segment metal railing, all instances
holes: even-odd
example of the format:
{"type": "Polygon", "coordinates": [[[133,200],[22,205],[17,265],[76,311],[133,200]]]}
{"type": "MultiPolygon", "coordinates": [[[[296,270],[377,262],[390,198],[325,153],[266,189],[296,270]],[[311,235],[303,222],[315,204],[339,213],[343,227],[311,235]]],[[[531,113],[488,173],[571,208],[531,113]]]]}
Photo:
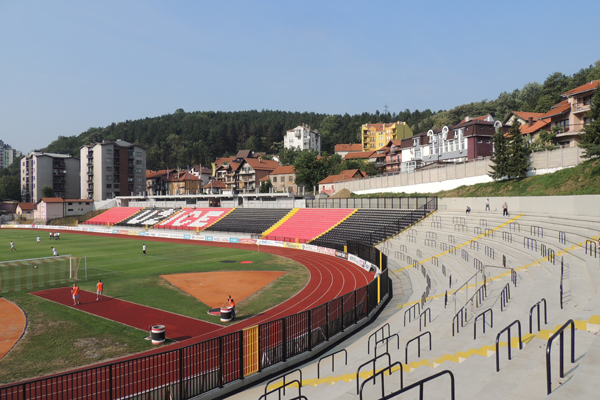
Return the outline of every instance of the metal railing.
{"type": "Polygon", "coordinates": [[[455,381],[454,376],[452,372],[448,370],[445,370],[425,378],[414,383],[408,386],[390,394],[382,397],[380,400],[385,400],[394,399],[398,396],[415,388],[419,387],[420,396],[420,400],[423,400],[424,387],[425,383],[441,377],[439,376],[448,375],[450,376],[450,400],[455,400],[455,381]]]}
{"type": "Polygon", "coordinates": [[[419,331],[421,331],[422,327],[421,321],[424,320],[423,326],[426,327],[427,327],[427,315],[429,318],[429,323],[431,323],[431,312],[430,308],[428,308],[423,310],[419,317],[419,331]]]}
{"type": "Polygon", "coordinates": [[[360,394],[360,370],[364,367],[370,364],[372,364],[372,375],[374,376],[376,372],[376,364],[377,360],[382,358],[386,355],[388,361],[387,366],[388,368],[391,364],[392,366],[391,358],[390,354],[386,352],[371,359],[362,364],[357,368],[356,377],[356,387],[357,391],[356,394],[360,394]]]}
{"type": "Polygon", "coordinates": [[[522,344],[521,329],[521,324],[519,320],[515,320],[501,331],[497,335],[495,343],[496,351],[496,370],[498,373],[500,369],[499,348],[499,340],[502,334],[507,331],[508,335],[507,345],[508,349],[508,359],[510,360],[512,359],[511,350],[512,347],[511,342],[511,327],[517,323],[518,329],[518,333],[519,349],[523,348],[522,344]]]}
{"type": "Polygon", "coordinates": [[[170,397],[181,400],[192,398],[230,383],[242,380],[247,376],[311,350],[343,331],[345,327],[358,323],[369,316],[380,300],[386,298],[388,282],[387,257],[375,249],[365,260],[379,264],[381,259],[382,274],[379,279],[340,297],[308,310],[255,326],[256,334],[252,340],[256,343],[252,350],[245,349],[244,343],[246,339],[242,330],[180,348],[120,361],[111,362],[100,365],[1,387],[0,398],[8,400],[30,398],[34,394],[41,398],[50,395],[60,398],[97,398],[114,399],[131,397],[142,394],[152,397],[170,397]]]}
{"type": "Polygon", "coordinates": [[[393,373],[392,368],[399,365],[400,375],[400,391],[403,387],[403,367],[400,362],[396,362],[392,364],[375,373],[364,381],[360,388],[360,400],[364,399],[363,398],[363,388],[369,381],[373,380],[373,384],[375,385],[376,379],[379,375],[381,383],[381,393],[382,397],[385,397],[385,392],[384,375],[392,375],[393,373]]]}
{"type": "Polygon", "coordinates": [[[390,326],[388,322],[378,329],[368,337],[368,354],[370,354],[370,342],[371,338],[374,338],[375,347],[378,339],[378,335],[381,331],[381,336],[382,338],[391,336],[390,326]],[[387,326],[387,336],[383,336],[385,335],[385,329],[387,326]]]}
{"type": "Polygon", "coordinates": [[[420,352],[421,347],[420,345],[421,337],[428,335],[429,341],[429,349],[431,352],[432,348],[432,337],[430,332],[428,331],[427,331],[423,333],[410,340],[406,343],[405,350],[405,364],[408,364],[408,348],[410,344],[411,343],[416,340],[417,341],[418,349],[418,358],[420,358],[421,350],[420,352]]]}
{"type": "Polygon", "coordinates": [[[504,311],[508,303],[508,301],[511,297],[510,292],[510,287],[508,283],[507,283],[502,290],[500,297],[501,311],[504,311]]]}
{"type": "Polygon", "coordinates": [[[474,324],[474,340],[476,340],[477,324],[478,319],[482,316],[483,322],[483,333],[485,333],[486,325],[486,315],[489,311],[490,315],[490,327],[493,328],[493,310],[490,308],[485,310],[475,317],[474,324]]]}
{"type": "MultiPolygon", "coordinates": [[[[591,256],[593,251],[593,253],[594,258],[597,258],[597,249],[596,242],[593,240],[591,240],[587,239],[585,245],[585,254],[587,255],[589,249],[589,255],[591,256]]],[[[600,246],[600,239],[599,242],[598,246],[600,246]]]]}
{"type": "Polygon", "coordinates": [[[512,243],[512,233],[510,232],[502,232],[502,240],[507,242],[512,243]]]}
{"type": "MultiPolygon", "coordinates": [[[[299,379],[290,381],[291,382],[298,382],[299,384],[299,395],[301,395],[301,391],[300,390],[302,386],[303,379],[302,375],[302,371],[299,369],[295,369],[283,375],[278,377],[271,380],[265,385],[264,396],[266,396],[269,385],[281,379],[283,380],[283,385],[276,389],[283,389],[283,393],[285,396],[285,388],[289,385],[289,381],[286,385],[286,378],[290,375],[296,372],[300,373],[299,374],[299,379]]],[[[269,393],[272,393],[276,390],[274,390],[269,393]]]]}
{"type": "Polygon", "coordinates": [[[558,234],[558,239],[561,244],[566,244],[567,242],[566,233],[562,231],[559,231],[558,234]]]}
{"type": "Polygon", "coordinates": [[[530,234],[533,236],[542,237],[543,239],[544,235],[544,231],[542,227],[538,226],[531,226],[530,229],[530,234]]]}
{"type": "Polygon", "coordinates": [[[520,223],[515,221],[512,222],[510,222],[509,227],[509,229],[510,231],[521,232],[521,230],[520,223]]]}
{"type": "Polygon", "coordinates": [[[298,385],[298,394],[297,398],[302,398],[301,390],[302,384],[299,380],[293,380],[286,383],[285,382],[283,386],[278,387],[267,392],[265,387],[265,392],[264,394],[260,396],[258,400],[266,400],[270,394],[277,392],[279,397],[280,400],[281,398],[281,392],[282,388],[285,392],[285,386],[290,386],[296,384],[298,385]]]}
{"type": "Polygon", "coordinates": [[[420,315],[420,303],[417,302],[404,312],[404,326],[406,326],[406,316],[408,312],[409,318],[409,323],[412,322],[412,318],[416,319],[418,312],[420,315]],[[413,314],[409,313],[413,310],[413,314]]]}
{"type": "Polygon", "coordinates": [[[559,369],[561,378],[564,378],[564,332],[570,325],[571,331],[571,363],[575,363],[575,325],[574,320],[570,319],[550,337],[547,343],[546,354],[547,389],[548,396],[552,392],[551,381],[551,347],[553,340],[557,337],[559,337],[560,343],[559,352],[560,362],[559,369]]]}
{"type": "Polygon", "coordinates": [[[332,372],[334,372],[335,366],[335,355],[339,354],[343,352],[345,353],[345,365],[347,365],[348,359],[348,354],[346,349],[342,349],[338,351],[328,355],[321,357],[318,361],[317,371],[318,373],[318,379],[320,379],[320,362],[330,357],[332,358],[332,372]]]}
{"type": "Polygon", "coordinates": [[[546,300],[547,299],[543,298],[542,299],[532,306],[529,313],[529,332],[531,335],[532,331],[532,318],[534,309],[537,309],[537,329],[539,332],[541,328],[540,321],[541,323],[540,316],[540,312],[541,304],[543,301],[544,307],[544,324],[547,324],[547,305],[546,300]]]}
{"type": "Polygon", "coordinates": [[[381,343],[385,342],[386,346],[385,345],[386,353],[389,352],[389,341],[395,337],[397,340],[397,348],[399,351],[399,335],[395,333],[387,337],[385,337],[381,339],[376,342],[374,348],[375,355],[376,357],[377,353],[378,344],[381,343]]]}
{"type": "Polygon", "coordinates": [[[455,244],[456,244],[456,240],[454,235],[448,235],[448,243],[455,244]]]}
{"type": "Polygon", "coordinates": [[[523,240],[523,246],[529,250],[533,250],[537,252],[538,248],[537,244],[537,240],[528,237],[524,237],[523,240]]]}

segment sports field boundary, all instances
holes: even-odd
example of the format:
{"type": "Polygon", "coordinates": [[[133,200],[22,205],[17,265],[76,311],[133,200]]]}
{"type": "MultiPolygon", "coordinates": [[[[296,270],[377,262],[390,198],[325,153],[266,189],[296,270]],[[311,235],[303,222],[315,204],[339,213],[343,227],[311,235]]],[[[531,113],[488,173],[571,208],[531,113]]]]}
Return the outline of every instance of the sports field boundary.
{"type": "MultiPolygon", "coordinates": [[[[331,344],[333,338],[341,340],[347,333],[366,323],[389,297],[387,269],[374,280],[372,272],[382,266],[387,257],[375,249],[377,256],[370,262],[349,254],[313,245],[212,236],[207,240],[201,235],[146,235],[142,232],[78,227],[65,229],[73,233],[115,237],[114,233],[124,234],[127,239],[170,242],[253,250],[253,245],[264,245],[262,252],[285,256],[304,264],[312,275],[309,283],[295,296],[273,309],[243,321],[161,349],[155,349],[103,363],[84,369],[78,369],[59,375],[53,375],[0,388],[0,395],[18,395],[24,390],[56,390],[59,380],[77,381],[82,393],[91,390],[87,381],[100,374],[115,377],[133,369],[148,388],[144,393],[154,392],[158,395],[181,393],[185,384],[186,399],[199,395],[222,396],[248,383],[250,375],[254,381],[265,373],[286,367],[305,357],[310,357],[331,344]],[[246,345],[245,328],[257,329],[257,344],[243,351],[246,345]],[[220,354],[227,348],[227,364],[213,364],[215,355],[220,354]],[[247,374],[245,369],[254,361],[257,367],[247,374]],[[216,372],[218,376],[208,382],[206,374],[216,372]],[[282,357],[268,352],[283,349],[282,357]],[[189,368],[200,372],[193,376],[189,376],[189,368]],[[267,332],[280,332],[275,336],[270,336],[267,332]],[[170,374],[160,374],[164,370],[170,370],[170,374]],[[196,364],[186,366],[190,361],[196,364]],[[194,385],[195,391],[188,386],[194,385]],[[283,332],[279,327],[283,323],[283,332]]],[[[140,392],[138,383],[119,378],[122,383],[118,388],[110,388],[111,396],[121,397],[140,392]]],[[[38,229],[46,229],[46,226],[33,226],[38,229]]]]}

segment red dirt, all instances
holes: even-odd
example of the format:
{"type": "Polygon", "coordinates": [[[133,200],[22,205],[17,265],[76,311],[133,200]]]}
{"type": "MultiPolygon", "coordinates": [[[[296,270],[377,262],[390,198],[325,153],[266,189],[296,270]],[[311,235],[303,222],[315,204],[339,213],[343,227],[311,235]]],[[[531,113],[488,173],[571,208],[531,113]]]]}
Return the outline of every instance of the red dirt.
{"type": "Polygon", "coordinates": [[[282,271],[219,271],[218,272],[190,273],[166,275],[161,275],[161,277],[192,296],[212,308],[217,308],[222,306],[226,300],[228,295],[232,295],[237,305],[249,296],[281,276],[286,272],[282,271]]]}
{"type": "Polygon", "coordinates": [[[21,337],[26,327],[26,318],[21,308],[6,299],[0,298],[0,319],[2,328],[0,331],[0,360],[8,353],[21,337]]]}

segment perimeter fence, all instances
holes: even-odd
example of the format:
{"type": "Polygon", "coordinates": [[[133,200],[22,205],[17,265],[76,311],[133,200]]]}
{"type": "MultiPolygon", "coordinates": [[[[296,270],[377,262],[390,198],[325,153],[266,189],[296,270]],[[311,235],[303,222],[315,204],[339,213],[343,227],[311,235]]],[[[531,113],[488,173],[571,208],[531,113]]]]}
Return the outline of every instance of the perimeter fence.
{"type": "Polygon", "coordinates": [[[350,246],[348,253],[336,252],[337,257],[347,258],[352,254],[378,267],[381,273],[367,285],[306,311],[184,347],[122,361],[114,362],[79,370],[0,387],[0,399],[13,400],[44,399],[72,399],[103,400],[122,399],[141,400],[153,398],[189,399],[230,384],[319,347],[323,349],[328,341],[369,316],[388,294],[388,279],[387,256],[371,246],[358,243],[350,246]]]}

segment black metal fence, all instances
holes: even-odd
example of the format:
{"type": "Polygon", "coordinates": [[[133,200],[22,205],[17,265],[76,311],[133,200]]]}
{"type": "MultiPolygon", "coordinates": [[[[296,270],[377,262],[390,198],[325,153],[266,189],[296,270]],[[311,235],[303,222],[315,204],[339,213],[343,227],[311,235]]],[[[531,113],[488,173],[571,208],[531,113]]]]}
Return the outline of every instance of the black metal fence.
{"type": "Polygon", "coordinates": [[[414,197],[392,198],[357,198],[335,199],[330,198],[322,199],[318,198],[306,200],[306,208],[365,208],[388,209],[413,209],[434,210],[438,208],[438,196],[433,197],[414,197]]]}
{"type": "Polygon", "coordinates": [[[185,347],[154,354],[6,386],[0,388],[0,398],[4,400],[21,400],[47,398],[104,400],[123,399],[169,398],[182,400],[192,398],[240,379],[298,355],[309,351],[367,317],[385,297],[388,292],[387,256],[364,244],[356,243],[353,248],[359,257],[380,267],[381,274],[367,285],[309,310],[185,347]]]}

